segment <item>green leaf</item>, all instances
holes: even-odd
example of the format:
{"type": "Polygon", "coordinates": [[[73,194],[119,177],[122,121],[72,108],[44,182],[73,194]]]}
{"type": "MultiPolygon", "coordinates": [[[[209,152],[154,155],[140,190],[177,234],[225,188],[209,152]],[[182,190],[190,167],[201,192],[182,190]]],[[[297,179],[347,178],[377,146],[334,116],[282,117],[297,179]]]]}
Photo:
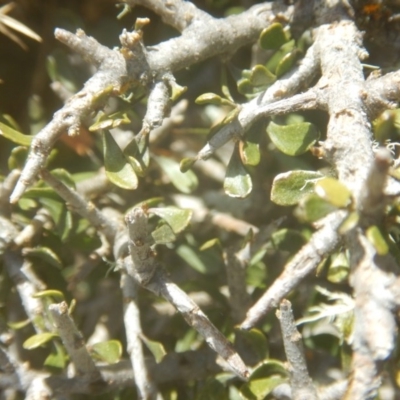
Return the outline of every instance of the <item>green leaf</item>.
{"type": "Polygon", "coordinates": [[[290,41],[282,45],[280,49],[276,51],[274,55],[270,58],[266,64],[265,63],[266,68],[274,73],[276,73],[277,66],[278,66],[280,62],[286,54],[290,53],[295,47],[295,42],[294,40],[290,40],[290,41]]]}
{"type": "Polygon", "coordinates": [[[296,217],[301,221],[314,222],[322,218],[337,209],[335,206],[316,195],[311,194],[302,200],[297,208],[296,207],[295,213],[296,217]]]}
{"type": "Polygon", "coordinates": [[[251,80],[247,78],[243,78],[237,81],[237,87],[240,94],[246,95],[253,94],[254,92],[254,88],[250,81],[251,80]]]}
{"type": "Polygon", "coordinates": [[[360,218],[360,216],[358,212],[354,211],[349,214],[340,226],[338,232],[342,235],[343,235],[351,230],[357,226],[359,222],[360,218]]]}
{"type": "Polygon", "coordinates": [[[214,93],[205,93],[196,98],[195,103],[201,105],[206,104],[223,105],[227,105],[232,107],[236,107],[236,104],[231,101],[220,96],[214,93]]]}
{"type": "Polygon", "coordinates": [[[23,328],[27,326],[31,323],[31,321],[28,317],[28,319],[21,321],[13,322],[9,322],[7,323],[8,327],[9,327],[14,330],[18,330],[23,328]]]}
{"type": "Polygon", "coordinates": [[[389,249],[388,243],[387,243],[378,227],[374,225],[369,227],[366,232],[366,236],[367,238],[374,247],[378,255],[385,255],[388,253],[389,249]]]}
{"type": "Polygon", "coordinates": [[[314,145],[319,138],[319,134],[316,128],[313,124],[307,122],[282,126],[284,125],[278,125],[271,121],[267,128],[267,132],[271,140],[277,148],[285,154],[292,156],[296,156],[304,153],[310,149],[310,147],[314,145]]]}
{"type": "Polygon", "coordinates": [[[106,175],[111,182],[124,189],[133,190],[137,188],[138,184],[138,179],[131,165],[129,164],[124,155],[112,136],[108,131],[103,131],[103,147],[106,175]]]}
{"type": "Polygon", "coordinates": [[[182,244],[177,248],[176,253],[190,266],[197,271],[203,274],[215,274],[220,270],[221,266],[221,260],[216,258],[216,254],[211,252],[212,249],[207,250],[203,251],[199,254],[194,248],[186,244],[182,244]]]}
{"type": "Polygon", "coordinates": [[[228,393],[225,387],[221,382],[214,378],[210,377],[200,386],[199,384],[199,389],[196,395],[195,400],[229,400],[228,393]]]}
{"type": "Polygon", "coordinates": [[[29,147],[32,141],[33,137],[34,136],[31,136],[25,135],[9,126],[2,122],[0,122],[0,135],[5,137],[7,139],[19,145],[25,146],[29,147]]]}
{"type": "Polygon", "coordinates": [[[109,115],[105,114],[100,115],[96,122],[89,127],[89,131],[93,132],[102,129],[109,129],[116,128],[124,124],[128,124],[132,123],[127,113],[123,111],[119,111],[109,115]]]}
{"type": "Polygon", "coordinates": [[[64,294],[61,292],[57,290],[43,290],[45,291],[36,292],[36,293],[32,295],[32,297],[37,298],[51,297],[53,299],[57,302],[60,302],[65,300],[64,294]]]}
{"type": "Polygon", "coordinates": [[[151,234],[155,243],[158,244],[166,244],[174,242],[176,240],[176,236],[173,231],[171,227],[167,224],[165,223],[155,229],[151,234]]]}
{"type": "Polygon", "coordinates": [[[138,139],[137,137],[133,138],[129,144],[124,149],[123,153],[127,159],[130,163],[136,174],[140,176],[145,176],[145,173],[149,165],[150,159],[148,144],[149,137],[146,135],[141,137],[138,139]]]}
{"type": "Polygon", "coordinates": [[[329,267],[327,278],[330,282],[335,283],[342,283],[348,278],[350,266],[348,258],[344,252],[340,252],[340,253],[333,255],[331,263],[329,267]]]}
{"type": "Polygon", "coordinates": [[[38,258],[55,267],[59,269],[62,269],[62,262],[54,251],[49,248],[45,247],[38,247],[34,248],[25,248],[22,253],[26,256],[30,257],[34,257],[38,258]]]}
{"type": "Polygon", "coordinates": [[[188,209],[181,209],[177,207],[169,206],[171,207],[157,208],[151,208],[147,211],[154,214],[166,221],[171,228],[174,233],[177,234],[181,232],[189,225],[192,215],[192,211],[188,209]]]}
{"type": "Polygon", "coordinates": [[[275,73],[277,77],[281,77],[282,76],[286,73],[291,70],[300,54],[299,50],[295,49],[290,52],[284,55],[285,56],[281,59],[276,68],[275,73]]]}
{"type": "Polygon", "coordinates": [[[233,152],[226,171],[226,176],[224,182],[224,187],[225,193],[232,197],[244,198],[251,193],[252,187],[252,181],[250,175],[247,171],[243,165],[239,155],[238,146],[236,146],[233,152]]]}
{"type": "Polygon", "coordinates": [[[72,176],[67,170],[60,168],[50,171],[50,172],[53,176],[62,182],[67,186],[73,189],[76,189],[75,181],[72,176]]]}
{"type": "Polygon", "coordinates": [[[277,78],[273,73],[268,70],[265,66],[258,64],[251,69],[251,74],[249,80],[251,85],[256,86],[268,86],[275,82],[277,78]]]}
{"type": "Polygon", "coordinates": [[[178,85],[175,81],[170,81],[171,89],[171,99],[172,101],[176,101],[181,95],[187,91],[187,86],[182,86],[178,85]]]}
{"type": "Polygon", "coordinates": [[[263,332],[254,328],[250,330],[235,329],[235,347],[241,355],[241,349],[253,355],[259,359],[257,360],[262,360],[267,358],[269,354],[269,348],[267,339],[263,332]]]}
{"type": "Polygon", "coordinates": [[[32,336],[27,339],[23,344],[23,348],[27,350],[30,350],[35,349],[44,345],[53,339],[59,336],[58,334],[50,332],[43,332],[45,333],[40,333],[32,336]]]}
{"type": "Polygon", "coordinates": [[[172,159],[162,156],[154,156],[155,161],[159,164],[162,169],[170,179],[172,184],[180,191],[183,193],[191,193],[196,189],[198,185],[198,181],[197,177],[193,171],[189,170],[186,172],[182,172],[180,168],[179,163],[172,159]]]}
{"type": "Polygon", "coordinates": [[[141,335],[141,339],[142,339],[146,346],[151,352],[155,358],[156,362],[156,363],[160,363],[164,357],[167,353],[162,343],[148,339],[145,335],[141,335]]]}
{"type": "Polygon", "coordinates": [[[271,393],[274,388],[283,383],[287,382],[288,378],[288,374],[282,362],[274,360],[269,360],[264,362],[255,368],[249,379],[249,382],[246,383],[240,388],[240,392],[244,399],[253,400],[263,400],[267,395],[271,393]]]}
{"type": "Polygon", "coordinates": [[[182,173],[185,173],[190,170],[197,160],[197,159],[193,157],[194,158],[185,158],[181,160],[180,165],[180,169],[182,173]]]}
{"type": "Polygon", "coordinates": [[[252,142],[248,141],[240,141],[240,153],[241,159],[244,165],[246,165],[255,166],[259,164],[261,158],[260,153],[259,144],[257,143],[252,142]]]}
{"type": "Polygon", "coordinates": [[[324,177],[320,172],[296,170],[295,171],[291,171],[277,175],[273,181],[271,193],[271,201],[282,206],[290,206],[296,204],[307,195],[313,193],[315,182],[324,177]]]}
{"type": "Polygon", "coordinates": [[[63,346],[56,341],[54,343],[57,352],[53,352],[48,355],[44,362],[44,366],[51,368],[56,368],[61,370],[65,368],[68,358],[63,346]]]}
{"type": "Polygon", "coordinates": [[[271,237],[271,241],[276,249],[283,251],[287,251],[294,254],[304,245],[306,241],[303,235],[302,236],[299,232],[292,229],[285,228],[277,231],[273,233],[271,237]]]}
{"type": "Polygon", "coordinates": [[[18,146],[14,148],[13,148],[8,159],[8,167],[10,171],[15,169],[22,170],[25,164],[28,154],[28,150],[26,147],[22,146],[18,146]]]}
{"type": "Polygon", "coordinates": [[[259,42],[260,46],[264,49],[269,49],[276,50],[280,48],[283,44],[287,42],[287,38],[283,29],[282,25],[279,23],[273,23],[262,31],[260,35],[259,42]]]}
{"type": "Polygon", "coordinates": [[[202,245],[201,245],[199,249],[200,251],[204,251],[211,248],[216,247],[220,250],[222,249],[222,246],[219,238],[215,238],[207,241],[202,245]]]}
{"type": "Polygon", "coordinates": [[[336,179],[331,177],[325,177],[317,182],[315,185],[315,193],[323,199],[327,201],[333,205],[339,208],[344,208],[350,205],[352,196],[350,190],[336,179]]]}
{"type": "Polygon", "coordinates": [[[105,362],[109,364],[113,364],[119,361],[121,357],[122,353],[122,347],[121,343],[117,340],[111,340],[102,342],[95,344],[90,347],[90,352],[93,357],[97,359],[105,362]]]}

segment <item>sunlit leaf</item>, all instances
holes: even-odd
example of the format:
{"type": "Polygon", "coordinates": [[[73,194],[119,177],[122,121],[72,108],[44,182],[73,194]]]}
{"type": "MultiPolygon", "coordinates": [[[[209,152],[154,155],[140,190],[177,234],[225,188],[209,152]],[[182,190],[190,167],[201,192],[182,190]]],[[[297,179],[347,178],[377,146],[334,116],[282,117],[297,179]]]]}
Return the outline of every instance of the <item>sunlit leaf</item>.
{"type": "Polygon", "coordinates": [[[122,344],[117,340],[110,340],[108,341],[100,342],[90,346],[90,352],[93,357],[97,359],[105,362],[109,364],[113,364],[119,361],[121,357],[122,353],[122,344]]]}
{"type": "Polygon", "coordinates": [[[348,206],[351,202],[351,194],[350,190],[336,179],[331,177],[325,177],[317,182],[315,185],[315,193],[323,199],[327,201],[333,205],[339,208],[343,208],[348,206]]]}
{"type": "Polygon", "coordinates": [[[265,66],[261,65],[257,65],[252,68],[251,73],[249,80],[251,85],[256,86],[266,86],[270,85],[276,81],[276,75],[275,75],[268,70],[265,66]]]}
{"type": "Polygon", "coordinates": [[[105,114],[101,115],[96,122],[89,127],[89,131],[96,131],[102,129],[110,129],[115,128],[121,125],[132,123],[126,112],[122,111],[119,111],[109,115],[105,114]]]}
{"type": "Polygon", "coordinates": [[[198,185],[198,181],[197,177],[193,171],[189,170],[186,172],[182,172],[180,168],[179,163],[172,159],[167,157],[161,156],[154,156],[155,161],[157,162],[176,188],[183,193],[191,193],[196,189],[198,185]]]}
{"type": "Polygon", "coordinates": [[[144,343],[145,343],[146,347],[150,350],[154,357],[156,361],[156,363],[160,363],[164,357],[167,353],[164,347],[161,342],[155,341],[149,339],[145,336],[141,334],[141,338],[144,343]]]}
{"type": "Polygon", "coordinates": [[[62,263],[60,259],[55,252],[51,249],[47,247],[38,247],[34,248],[26,248],[23,250],[23,254],[29,257],[36,257],[57,268],[60,269],[62,268],[62,263]]]}
{"type": "Polygon", "coordinates": [[[279,205],[286,206],[294,205],[307,195],[313,192],[315,183],[324,176],[320,172],[310,171],[294,170],[276,176],[273,182],[271,193],[271,201],[279,205]]]}
{"type": "Polygon", "coordinates": [[[331,212],[338,209],[330,203],[316,195],[311,194],[302,200],[299,204],[295,211],[296,216],[300,221],[314,222],[322,218],[327,215],[331,212]]]}
{"type": "Polygon", "coordinates": [[[22,146],[18,146],[14,148],[13,148],[8,159],[8,167],[10,171],[14,169],[22,170],[25,164],[27,158],[28,152],[28,151],[27,147],[22,146]]]}
{"type": "Polygon", "coordinates": [[[269,59],[265,65],[268,70],[274,73],[276,73],[276,71],[277,67],[285,55],[291,52],[295,47],[295,42],[294,40],[290,40],[290,41],[282,45],[279,50],[276,51],[273,56],[269,58],[269,59]]]}
{"type": "Polygon", "coordinates": [[[232,107],[236,107],[236,104],[231,101],[220,96],[214,93],[205,93],[196,98],[195,103],[201,105],[206,104],[223,105],[227,105],[232,107]]]}
{"type": "Polygon", "coordinates": [[[169,206],[171,207],[167,207],[161,208],[162,207],[155,208],[151,208],[147,211],[156,215],[166,221],[171,228],[174,233],[177,234],[184,230],[189,224],[192,216],[192,211],[188,209],[181,209],[177,207],[169,206]]]}
{"type": "Polygon", "coordinates": [[[166,244],[174,242],[176,240],[176,236],[173,231],[171,227],[169,225],[164,223],[160,226],[157,227],[151,234],[151,235],[153,239],[156,244],[166,244]]]}
{"type": "Polygon", "coordinates": [[[0,122],[0,135],[5,137],[7,139],[19,145],[25,146],[29,147],[32,141],[33,137],[34,136],[30,136],[23,134],[2,122],[0,122]]]}
{"type": "Polygon", "coordinates": [[[148,145],[148,136],[145,136],[138,139],[137,137],[133,138],[123,151],[123,153],[127,159],[130,163],[136,174],[140,176],[144,176],[149,164],[150,159],[148,145]]]}
{"type": "Polygon", "coordinates": [[[295,64],[296,61],[299,56],[300,52],[296,49],[295,49],[290,52],[284,55],[285,56],[281,59],[276,68],[275,73],[277,77],[281,77],[282,76],[289,71],[290,71],[295,64]]]}
{"type": "Polygon", "coordinates": [[[10,328],[14,330],[18,330],[23,328],[27,326],[31,323],[31,321],[28,317],[28,319],[22,321],[14,322],[8,322],[7,324],[10,328]]]}
{"type": "Polygon", "coordinates": [[[296,156],[304,153],[314,145],[319,138],[319,134],[316,128],[313,124],[307,122],[288,125],[278,125],[271,121],[267,128],[267,132],[271,140],[278,149],[284,153],[291,156],[296,156]]]}
{"type": "Polygon", "coordinates": [[[54,343],[56,350],[55,352],[50,353],[44,362],[44,366],[52,368],[56,368],[61,370],[65,368],[68,358],[63,346],[55,341],[54,343]]]}
{"type": "Polygon", "coordinates": [[[262,31],[260,35],[259,41],[260,45],[263,49],[270,49],[275,50],[280,48],[283,44],[287,42],[287,38],[283,29],[282,25],[279,23],[273,23],[262,31]]]}
{"type": "Polygon", "coordinates": [[[232,197],[244,198],[251,193],[252,187],[252,182],[251,177],[243,165],[237,147],[235,147],[228,165],[227,167],[225,180],[224,181],[224,187],[225,193],[232,197]]]}
{"type": "Polygon", "coordinates": [[[44,345],[49,342],[53,339],[59,336],[58,335],[58,334],[50,332],[46,332],[42,333],[36,334],[28,338],[23,344],[23,348],[27,350],[30,350],[35,349],[44,345]]]}
{"type": "Polygon", "coordinates": [[[261,158],[260,153],[259,144],[257,143],[252,142],[248,141],[241,141],[240,144],[240,153],[241,159],[244,165],[246,165],[255,166],[259,164],[261,158]]]}
{"type": "Polygon", "coordinates": [[[180,165],[180,169],[182,173],[185,173],[190,170],[195,163],[197,159],[195,158],[185,158],[181,160],[180,165]]]}
{"type": "Polygon", "coordinates": [[[351,230],[357,226],[360,219],[360,216],[358,212],[354,211],[349,214],[340,226],[338,232],[342,235],[343,235],[351,230]]]}
{"type": "Polygon", "coordinates": [[[340,253],[333,255],[331,263],[329,267],[327,278],[330,282],[335,283],[341,283],[345,281],[348,276],[350,267],[348,258],[344,252],[340,252],[340,253]]]}
{"type": "Polygon", "coordinates": [[[132,190],[136,189],[138,185],[138,179],[132,167],[128,162],[118,145],[112,136],[108,131],[103,131],[103,145],[105,169],[107,177],[109,178],[111,182],[120,187],[125,189],[132,190]]]}
{"type": "Polygon", "coordinates": [[[221,249],[222,247],[221,243],[219,238],[213,238],[215,239],[211,239],[206,242],[201,246],[200,246],[199,250],[202,251],[209,249],[213,247],[218,247],[216,248],[221,249]]]}
{"type": "Polygon", "coordinates": [[[51,297],[53,299],[57,302],[60,302],[65,300],[64,294],[61,292],[57,290],[43,290],[45,291],[36,292],[36,293],[32,295],[32,297],[37,298],[51,297]]]}
{"type": "Polygon", "coordinates": [[[385,255],[388,253],[389,249],[388,243],[387,243],[378,227],[374,225],[369,227],[366,232],[366,236],[371,243],[374,247],[378,255],[385,255]]]}

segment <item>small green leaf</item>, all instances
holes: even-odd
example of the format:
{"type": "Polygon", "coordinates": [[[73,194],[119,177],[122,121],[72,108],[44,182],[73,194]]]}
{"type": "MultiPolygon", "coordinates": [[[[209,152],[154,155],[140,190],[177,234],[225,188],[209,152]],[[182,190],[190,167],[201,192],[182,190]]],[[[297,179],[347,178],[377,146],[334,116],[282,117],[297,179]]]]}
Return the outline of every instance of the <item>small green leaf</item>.
{"type": "Polygon", "coordinates": [[[348,232],[357,226],[360,219],[360,216],[358,212],[354,211],[349,214],[340,226],[338,232],[342,235],[346,234],[348,232]]]}
{"type": "Polygon", "coordinates": [[[292,156],[296,156],[304,153],[310,149],[316,142],[319,138],[319,134],[316,128],[313,124],[307,122],[282,126],[284,125],[278,125],[271,121],[267,128],[267,132],[271,140],[277,148],[285,154],[292,156]]]}
{"type": "Polygon", "coordinates": [[[239,80],[238,79],[237,86],[239,93],[243,94],[244,95],[253,94],[254,92],[254,88],[250,81],[251,80],[247,78],[243,78],[239,80]]]}
{"type": "Polygon", "coordinates": [[[56,342],[54,342],[55,347],[57,352],[53,352],[48,355],[44,362],[44,366],[52,368],[56,368],[60,370],[64,369],[66,365],[68,358],[67,354],[65,352],[64,347],[60,344],[56,342]]]}
{"type": "Polygon", "coordinates": [[[75,181],[70,173],[66,170],[62,168],[58,168],[51,171],[50,172],[53,176],[59,180],[67,186],[73,189],[75,189],[76,188],[75,181]]]}
{"type": "Polygon", "coordinates": [[[23,328],[27,326],[31,323],[31,322],[29,318],[27,319],[22,321],[14,322],[8,322],[7,324],[10,328],[14,330],[18,330],[23,328]]]}
{"type": "Polygon", "coordinates": [[[5,137],[7,139],[19,145],[25,146],[29,147],[32,141],[33,137],[34,136],[31,136],[25,135],[9,126],[2,122],[0,122],[0,135],[5,137]]]}
{"type": "Polygon", "coordinates": [[[263,332],[254,328],[250,330],[235,329],[235,347],[241,354],[240,349],[244,350],[252,354],[260,360],[266,359],[269,354],[269,348],[267,339],[263,332]]]}
{"type": "Polygon", "coordinates": [[[127,112],[119,111],[109,115],[105,114],[100,115],[96,122],[89,127],[89,131],[93,132],[98,130],[105,129],[112,129],[124,124],[130,124],[131,122],[130,118],[129,118],[127,112]]]}
{"type": "Polygon", "coordinates": [[[323,199],[327,201],[333,205],[339,208],[344,208],[351,204],[351,193],[347,187],[341,183],[336,179],[331,177],[325,177],[317,182],[315,185],[315,193],[323,199]]]}
{"type": "Polygon", "coordinates": [[[177,82],[172,81],[171,84],[171,99],[172,101],[176,101],[181,95],[187,91],[187,86],[181,86],[176,83],[177,82]]]}
{"type": "Polygon", "coordinates": [[[295,171],[291,171],[277,175],[273,181],[271,193],[271,201],[282,206],[289,206],[297,204],[299,201],[307,195],[313,193],[315,182],[324,177],[320,172],[296,170],[295,171]]]}
{"type": "Polygon", "coordinates": [[[349,273],[350,266],[348,258],[344,252],[340,252],[340,253],[333,255],[331,263],[329,267],[327,278],[330,282],[335,283],[340,283],[344,282],[347,278],[349,273]]]}
{"type": "Polygon", "coordinates": [[[195,103],[200,105],[207,104],[222,105],[226,105],[234,107],[236,107],[236,104],[231,102],[231,101],[220,96],[214,93],[205,93],[196,98],[195,103]]]}
{"type": "Polygon", "coordinates": [[[335,206],[316,195],[312,194],[302,200],[296,209],[295,212],[296,217],[301,221],[314,222],[322,218],[337,209],[335,206]]]}
{"type": "Polygon", "coordinates": [[[291,70],[295,63],[300,53],[299,50],[295,49],[294,50],[288,53],[281,59],[276,68],[275,73],[277,77],[281,77],[282,76],[286,73],[291,70]]]}
{"type": "Polygon", "coordinates": [[[15,169],[22,170],[25,164],[28,155],[28,151],[27,147],[20,146],[16,146],[18,147],[13,148],[8,159],[8,167],[10,171],[15,169]]]}
{"type": "Polygon", "coordinates": [[[189,225],[192,215],[192,211],[188,209],[181,209],[177,207],[169,206],[171,207],[159,208],[151,208],[147,211],[156,215],[166,221],[171,228],[174,233],[177,234],[181,232],[189,225]]]}
{"type": "Polygon", "coordinates": [[[301,235],[298,231],[291,229],[284,228],[277,231],[273,233],[271,237],[271,241],[276,249],[283,251],[287,251],[294,254],[304,245],[306,241],[303,235],[301,235]]]}
{"type": "Polygon", "coordinates": [[[194,158],[185,158],[181,160],[180,165],[180,169],[182,173],[185,173],[189,171],[195,163],[197,160],[197,159],[193,157],[194,158]]]}
{"type": "Polygon", "coordinates": [[[282,25],[279,23],[273,23],[262,31],[260,35],[259,41],[260,45],[263,49],[269,49],[276,50],[280,48],[283,44],[287,42],[287,38],[283,29],[282,25]]]}
{"type": "Polygon", "coordinates": [[[165,224],[162,224],[154,230],[151,234],[155,243],[158,244],[166,244],[174,242],[176,240],[176,236],[171,228],[168,224],[164,223],[165,224]]]}
{"type": "Polygon", "coordinates": [[[149,165],[150,157],[148,147],[148,135],[138,138],[137,137],[133,138],[123,151],[123,153],[127,159],[130,163],[136,174],[140,176],[145,176],[145,173],[149,165]]]}
{"type": "Polygon", "coordinates": [[[269,71],[265,66],[259,64],[259,65],[254,66],[251,71],[250,82],[251,85],[256,86],[268,86],[275,82],[277,78],[274,74],[269,71]]]}
{"type": "Polygon", "coordinates": [[[244,165],[246,165],[255,166],[259,164],[261,158],[260,153],[259,144],[257,143],[252,142],[248,141],[240,141],[240,145],[239,146],[241,159],[244,165]]]}
{"type": "Polygon", "coordinates": [[[205,250],[200,253],[189,245],[183,244],[177,248],[176,253],[191,267],[197,271],[203,274],[213,274],[217,273],[220,269],[222,265],[221,260],[217,258],[215,252],[212,252],[213,249],[205,250]]]}
{"type": "Polygon", "coordinates": [[[97,359],[105,362],[109,364],[113,364],[119,361],[121,357],[122,353],[122,347],[121,343],[117,340],[111,340],[102,342],[95,344],[90,347],[90,352],[93,357],[97,359]]]}
{"type": "Polygon", "coordinates": [[[36,293],[32,295],[32,297],[37,298],[51,297],[52,298],[57,302],[60,302],[65,300],[64,294],[61,292],[57,290],[43,290],[45,291],[36,292],[36,293]]]}
{"type": "Polygon", "coordinates": [[[103,147],[106,175],[111,182],[124,189],[133,190],[137,188],[138,184],[138,179],[131,165],[129,164],[124,155],[112,136],[108,131],[103,131],[103,147]]]}
{"type": "Polygon", "coordinates": [[[268,70],[271,71],[276,74],[276,70],[278,65],[285,55],[291,52],[295,47],[295,40],[290,40],[290,41],[282,45],[280,49],[276,51],[274,55],[270,58],[269,59],[265,65],[268,70]]]}
{"type": "Polygon", "coordinates": [[[253,400],[264,400],[265,397],[272,392],[275,387],[288,381],[288,374],[282,362],[275,360],[269,360],[262,363],[255,368],[249,379],[249,382],[246,383],[240,388],[240,392],[244,399],[253,400]]]}
{"type": "Polygon", "coordinates": [[[193,171],[189,170],[186,172],[181,171],[179,163],[172,159],[162,156],[154,156],[155,161],[159,164],[162,169],[170,179],[172,184],[180,191],[183,193],[191,193],[196,189],[198,185],[198,181],[197,177],[193,171]]]}
{"type": "Polygon", "coordinates": [[[374,247],[378,255],[385,255],[388,253],[389,249],[388,243],[387,243],[378,227],[374,225],[369,227],[366,232],[366,236],[367,238],[371,243],[374,247]]]}
{"type": "Polygon", "coordinates": [[[146,346],[151,352],[155,358],[156,362],[156,363],[160,363],[164,357],[167,353],[162,343],[148,339],[145,335],[141,335],[141,339],[142,339],[146,346]]]}
{"type": "Polygon", "coordinates": [[[224,187],[225,193],[232,197],[244,198],[251,193],[252,187],[252,181],[250,175],[244,167],[240,158],[238,150],[238,146],[236,146],[233,152],[226,171],[226,176],[224,182],[224,187]]]}
{"type": "Polygon", "coordinates": [[[219,238],[215,238],[207,241],[199,248],[200,251],[204,251],[211,248],[216,247],[220,250],[222,249],[222,246],[219,238]]]}
{"type": "Polygon", "coordinates": [[[54,251],[49,248],[45,247],[38,247],[34,248],[25,248],[22,253],[26,256],[30,257],[34,257],[38,258],[55,267],[59,269],[62,269],[62,262],[54,251]]]}
{"type": "Polygon", "coordinates": [[[44,345],[53,339],[59,336],[58,334],[50,332],[43,332],[45,333],[40,333],[32,336],[27,339],[23,344],[23,348],[27,350],[30,350],[35,349],[44,345]]]}

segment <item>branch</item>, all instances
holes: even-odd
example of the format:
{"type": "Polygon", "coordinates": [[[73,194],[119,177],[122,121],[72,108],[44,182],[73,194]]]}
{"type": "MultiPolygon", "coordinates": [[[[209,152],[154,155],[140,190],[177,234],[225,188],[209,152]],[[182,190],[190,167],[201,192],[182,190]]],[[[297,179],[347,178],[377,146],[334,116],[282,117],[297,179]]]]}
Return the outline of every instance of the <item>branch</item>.
{"type": "Polygon", "coordinates": [[[282,299],[286,296],[309,274],[315,271],[320,262],[332,252],[338,246],[340,239],[338,232],[339,227],[348,213],[339,211],[329,215],[324,221],[322,228],[314,233],[309,240],[285,267],[282,273],[267,290],[259,300],[248,310],[246,318],[241,325],[241,329],[251,329],[263,317],[272,309],[277,307],[282,299]]]}
{"type": "Polygon", "coordinates": [[[147,224],[147,217],[142,208],[134,208],[126,217],[130,241],[129,246],[131,257],[131,262],[128,258],[124,259],[124,264],[128,274],[134,278],[139,284],[159,296],[163,296],[168,301],[182,314],[188,324],[197,330],[211,348],[215,351],[228,363],[230,367],[237,375],[243,379],[247,379],[249,373],[244,363],[234,349],[232,345],[218,329],[214,326],[191,298],[176,285],[168,279],[165,273],[156,260],[154,253],[150,247],[149,240],[149,234],[147,224]]]}
{"type": "Polygon", "coordinates": [[[157,399],[157,390],[154,384],[151,380],[145,362],[141,340],[142,330],[140,320],[140,311],[137,303],[138,291],[137,283],[128,275],[125,273],[121,273],[121,285],[123,297],[124,313],[124,323],[127,340],[127,351],[130,358],[134,374],[139,398],[146,400],[157,399]]]}
{"type": "Polygon", "coordinates": [[[291,304],[289,301],[284,299],[281,303],[277,316],[280,322],[285,352],[288,362],[288,367],[290,375],[290,383],[292,391],[292,398],[295,400],[300,400],[305,399],[309,400],[318,399],[317,394],[310,377],[308,371],[301,339],[302,339],[301,335],[297,329],[293,316],[291,304]]]}
{"type": "Polygon", "coordinates": [[[68,313],[68,306],[66,302],[64,302],[57,304],[51,304],[49,307],[49,311],[54,321],[55,326],[61,338],[66,350],[72,361],[75,367],[77,375],[82,377],[92,384],[101,386],[105,385],[101,375],[94,362],[88,352],[82,335],[76,327],[74,322],[68,313]]]}
{"type": "Polygon", "coordinates": [[[88,220],[95,228],[103,232],[110,243],[113,243],[117,230],[116,222],[105,217],[102,212],[95,207],[92,203],[83,198],[80,194],[69,187],[56,178],[47,170],[42,170],[41,175],[44,181],[52,187],[66,202],[72,209],[72,210],[88,220]]]}

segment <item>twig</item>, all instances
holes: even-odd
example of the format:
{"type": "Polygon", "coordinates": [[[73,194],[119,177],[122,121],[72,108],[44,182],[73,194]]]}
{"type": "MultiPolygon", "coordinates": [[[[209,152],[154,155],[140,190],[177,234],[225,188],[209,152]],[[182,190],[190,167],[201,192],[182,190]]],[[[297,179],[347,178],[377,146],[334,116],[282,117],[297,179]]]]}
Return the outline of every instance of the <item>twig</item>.
{"type": "Polygon", "coordinates": [[[17,169],[13,169],[8,175],[0,185],[0,215],[4,216],[8,216],[10,213],[9,201],[9,197],[14,189],[15,186],[20,176],[21,171],[17,169]]]}
{"type": "Polygon", "coordinates": [[[75,191],[67,186],[55,177],[47,170],[42,170],[41,175],[45,182],[49,184],[69,205],[72,209],[74,211],[86,219],[97,229],[103,231],[109,243],[113,243],[117,229],[116,225],[113,221],[106,218],[101,211],[96,208],[92,203],[88,201],[75,191]]]}
{"type": "Polygon", "coordinates": [[[168,279],[162,268],[155,259],[154,253],[150,247],[149,242],[149,234],[147,224],[147,217],[142,208],[135,208],[127,215],[126,219],[130,240],[129,246],[131,254],[131,258],[124,259],[124,265],[129,275],[133,277],[137,282],[147,289],[159,296],[163,296],[168,301],[180,312],[190,326],[197,330],[204,338],[209,346],[215,351],[228,363],[230,367],[237,375],[243,379],[247,379],[249,373],[244,363],[234,349],[232,345],[218,329],[214,326],[191,298],[176,285],[168,279]]]}
{"type": "Polygon", "coordinates": [[[272,309],[278,307],[280,301],[286,296],[311,272],[315,271],[320,262],[332,252],[339,245],[340,238],[337,231],[346,216],[345,212],[338,211],[328,216],[324,222],[323,227],[319,230],[315,232],[309,240],[287,265],[282,273],[268,289],[260,299],[248,310],[246,319],[241,325],[241,329],[250,329],[264,316],[272,309]]]}
{"type": "Polygon", "coordinates": [[[130,276],[125,273],[121,273],[121,285],[123,297],[124,311],[124,323],[127,340],[127,351],[129,355],[135,377],[135,381],[138,393],[138,398],[146,400],[157,399],[157,390],[149,375],[145,362],[141,340],[142,330],[140,320],[140,311],[137,303],[138,291],[138,285],[130,276]]]}
{"type": "Polygon", "coordinates": [[[88,352],[86,348],[84,339],[82,335],[78,330],[74,322],[68,313],[68,306],[66,302],[62,302],[58,304],[51,304],[49,307],[49,311],[54,321],[55,326],[61,338],[66,350],[72,361],[75,367],[77,375],[86,379],[94,385],[101,387],[105,384],[98,369],[88,352]]]}
{"type": "Polygon", "coordinates": [[[302,338],[296,326],[292,311],[291,304],[288,300],[284,299],[280,304],[280,307],[277,316],[280,322],[285,352],[288,362],[288,367],[290,375],[290,383],[292,391],[292,398],[295,400],[309,400],[318,399],[316,391],[308,372],[302,342],[302,338]]]}

